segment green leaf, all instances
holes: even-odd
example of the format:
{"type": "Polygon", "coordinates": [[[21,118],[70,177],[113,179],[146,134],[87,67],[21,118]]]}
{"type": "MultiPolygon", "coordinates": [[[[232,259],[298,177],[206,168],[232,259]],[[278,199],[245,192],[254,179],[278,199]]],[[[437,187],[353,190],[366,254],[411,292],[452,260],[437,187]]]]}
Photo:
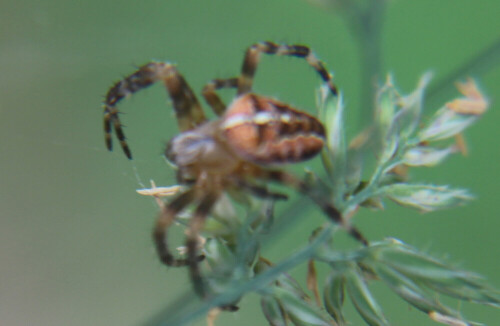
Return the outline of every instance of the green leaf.
{"type": "Polygon", "coordinates": [[[385,136],[393,124],[393,119],[396,112],[396,103],[399,96],[393,85],[392,81],[392,77],[389,75],[385,84],[380,89],[377,93],[376,99],[375,120],[378,129],[382,131],[382,135],[385,136]]]}
{"type": "Polygon", "coordinates": [[[423,253],[417,251],[410,247],[400,243],[393,243],[388,245],[382,245],[372,249],[372,254],[374,258],[378,263],[385,264],[396,270],[407,277],[420,282],[433,282],[445,284],[459,280],[477,280],[481,278],[477,275],[469,272],[458,270],[443,263],[423,253]]]}
{"type": "Polygon", "coordinates": [[[437,292],[441,293],[448,296],[467,301],[479,304],[489,305],[500,309],[500,299],[497,292],[485,285],[473,281],[473,278],[466,279],[458,278],[447,284],[445,284],[438,282],[425,282],[425,285],[437,292]]]}
{"type": "Polygon", "coordinates": [[[308,296],[301,287],[298,282],[287,273],[282,274],[278,279],[279,287],[285,290],[299,298],[306,300],[308,296]]]}
{"type": "Polygon", "coordinates": [[[433,211],[439,209],[449,208],[462,205],[473,198],[466,190],[460,189],[450,189],[446,186],[441,186],[417,184],[407,184],[401,183],[382,187],[376,193],[376,195],[384,195],[401,205],[418,209],[423,212],[433,211]]]}
{"type": "Polygon", "coordinates": [[[346,289],[355,307],[367,324],[371,326],[388,326],[389,324],[383,315],[382,311],[369,290],[361,275],[355,270],[350,270],[345,273],[346,279],[346,289]]]}
{"type": "Polygon", "coordinates": [[[344,276],[338,273],[334,272],[330,274],[330,275],[325,285],[323,295],[324,305],[326,310],[329,314],[339,326],[347,325],[346,321],[343,315],[342,308],[344,300],[344,285],[345,281],[344,276]]]}
{"type": "Polygon", "coordinates": [[[420,79],[417,87],[415,91],[408,95],[400,98],[399,103],[401,107],[394,118],[394,123],[398,124],[401,131],[400,136],[403,139],[408,139],[415,131],[420,121],[424,91],[432,77],[432,73],[426,72],[420,79]]]}
{"type": "Polygon", "coordinates": [[[327,134],[327,139],[326,146],[327,150],[322,152],[322,156],[323,164],[329,176],[334,189],[336,189],[337,200],[343,197],[345,185],[346,163],[347,159],[345,134],[343,116],[344,107],[341,93],[338,97],[332,97],[328,88],[322,88],[322,94],[320,108],[321,118],[325,123],[327,134]]]}
{"type": "Polygon", "coordinates": [[[475,115],[466,115],[457,113],[447,107],[443,107],[437,111],[429,125],[418,133],[418,139],[421,141],[434,141],[449,138],[461,132],[477,120],[479,116],[475,115]]]}
{"type": "Polygon", "coordinates": [[[443,149],[439,149],[423,146],[415,147],[409,150],[404,154],[402,163],[411,166],[424,166],[429,167],[434,166],[440,163],[451,154],[457,152],[457,147],[453,145],[443,149]]]}
{"type": "Polygon", "coordinates": [[[263,296],[261,299],[261,307],[265,317],[271,326],[286,326],[287,324],[286,319],[283,315],[282,307],[280,305],[278,301],[270,296],[263,296]]]}
{"type": "Polygon", "coordinates": [[[211,268],[211,269],[220,271],[223,269],[227,269],[227,265],[233,266],[236,260],[233,254],[229,249],[225,243],[219,238],[209,238],[205,244],[204,251],[205,259],[211,268]]]}
{"type": "Polygon", "coordinates": [[[387,162],[392,158],[398,147],[399,139],[399,125],[394,121],[394,117],[397,111],[397,104],[399,96],[392,83],[390,75],[386,83],[377,94],[376,102],[375,121],[375,131],[378,144],[376,144],[379,148],[376,155],[379,159],[379,164],[383,164],[387,162]]]}
{"type": "Polygon", "coordinates": [[[329,321],[319,312],[317,308],[308,302],[299,297],[292,293],[282,288],[278,287],[274,287],[272,291],[273,295],[282,305],[287,314],[294,320],[306,325],[311,325],[330,326],[329,321]]]}
{"type": "Polygon", "coordinates": [[[378,263],[373,266],[377,276],[393,290],[397,294],[409,303],[418,309],[426,313],[437,311],[443,314],[458,317],[458,313],[444,306],[433,296],[425,292],[423,288],[400,272],[391,268],[384,264],[378,263]]]}

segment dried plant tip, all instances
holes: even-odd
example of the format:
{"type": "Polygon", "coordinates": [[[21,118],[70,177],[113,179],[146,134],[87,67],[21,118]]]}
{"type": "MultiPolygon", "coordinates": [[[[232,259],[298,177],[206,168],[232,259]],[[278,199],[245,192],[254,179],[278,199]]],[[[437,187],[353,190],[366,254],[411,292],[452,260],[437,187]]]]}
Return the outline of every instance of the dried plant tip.
{"type": "Polygon", "coordinates": [[[215,321],[218,315],[220,314],[221,310],[222,309],[218,308],[219,307],[211,309],[207,315],[207,326],[215,326],[215,321]]]}
{"type": "Polygon", "coordinates": [[[357,150],[361,148],[368,143],[370,139],[373,135],[373,129],[370,127],[364,130],[355,137],[353,138],[349,144],[348,148],[353,150],[357,150]]]}
{"type": "Polygon", "coordinates": [[[457,83],[457,87],[461,93],[466,97],[464,98],[456,99],[446,104],[447,107],[457,113],[463,114],[480,115],[484,113],[487,109],[489,104],[477,87],[477,86],[473,79],[469,78],[466,82],[462,83],[457,83]]]}
{"type": "Polygon", "coordinates": [[[149,188],[137,189],[136,192],[142,195],[148,196],[161,197],[166,196],[170,196],[174,195],[180,191],[182,187],[178,185],[167,187],[156,187],[155,181],[151,180],[150,179],[151,187],[152,188],[149,188]]]}
{"type": "MultiPolygon", "coordinates": [[[[207,242],[206,238],[198,235],[197,238],[197,250],[202,250],[205,246],[206,240],[207,242]]],[[[186,255],[188,252],[188,250],[186,246],[178,246],[176,249],[180,255],[186,255]]]]}
{"type": "Polygon", "coordinates": [[[435,321],[446,325],[453,326],[468,326],[470,325],[462,320],[454,318],[449,316],[443,315],[435,311],[433,311],[428,314],[431,319],[435,321]]]}
{"type": "Polygon", "coordinates": [[[307,282],[306,280],[308,290],[309,290],[313,293],[315,298],[316,304],[320,307],[322,306],[318,288],[317,275],[315,264],[313,259],[310,259],[308,263],[307,282]]]}
{"type": "Polygon", "coordinates": [[[396,238],[392,237],[389,237],[384,240],[386,241],[390,244],[395,245],[401,245],[401,246],[405,245],[404,242],[396,238]]]}
{"type": "Polygon", "coordinates": [[[465,138],[463,135],[463,133],[459,133],[455,135],[455,146],[458,151],[464,156],[467,156],[468,154],[467,144],[466,143],[465,138]]]}
{"type": "Polygon", "coordinates": [[[408,171],[409,169],[407,165],[401,164],[399,164],[388,170],[388,173],[390,173],[398,176],[402,178],[407,178],[408,176],[408,171]]]}
{"type": "Polygon", "coordinates": [[[459,98],[445,104],[446,105],[436,112],[430,124],[418,133],[419,141],[434,141],[452,137],[461,132],[475,122],[488,109],[488,102],[480,92],[472,79],[469,79],[467,83],[459,84],[459,90],[465,97],[459,98]]]}

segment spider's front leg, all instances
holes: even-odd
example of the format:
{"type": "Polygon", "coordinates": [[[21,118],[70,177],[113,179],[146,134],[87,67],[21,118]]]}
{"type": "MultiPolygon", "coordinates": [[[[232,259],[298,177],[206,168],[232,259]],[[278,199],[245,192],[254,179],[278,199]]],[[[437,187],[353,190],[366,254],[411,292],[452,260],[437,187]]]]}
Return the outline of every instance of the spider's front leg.
{"type": "Polygon", "coordinates": [[[119,101],[126,97],[159,81],[164,83],[172,100],[180,130],[183,131],[192,129],[204,122],[206,118],[196,97],[183,77],[171,63],[152,62],[138,68],[138,70],[116,83],[108,90],[103,104],[104,110],[104,126],[106,146],[110,150],[112,150],[112,129],[114,129],[117,137],[126,156],[130,159],[132,156],[124,134],[119,116],[119,111],[116,106],[119,101]]]}
{"type": "Polygon", "coordinates": [[[207,296],[207,292],[205,283],[199,267],[199,256],[197,252],[199,235],[202,229],[208,215],[219,198],[219,194],[215,193],[208,193],[202,199],[196,209],[191,219],[187,233],[186,245],[188,257],[187,260],[189,267],[191,280],[192,280],[195,291],[199,296],[203,298],[207,296]]]}
{"type": "MultiPolygon", "coordinates": [[[[168,266],[183,266],[188,265],[188,260],[184,259],[176,259],[170,251],[168,247],[167,236],[167,231],[174,221],[176,216],[185,208],[196,199],[196,193],[194,189],[190,189],[177,197],[168,205],[162,208],[159,216],[153,231],[153,238],[156,248],[158,256],[162,263],[166,264],[168,266]]],[[[200,257],[197,258],[199,261],[200,257]]]]}
{"type": "MultiPolygon", "coordinates": [[[[202,198],[193,215],[188,229],[186,244],[188,255],[187,261],[189,266],[190,276],[195,292],[202,298],[207,298],[209,294],[207,290],[207,285],[201,272],[199,264],[200,260],[197,251],[199,245],[198,243],[199,235],[210,212],[216,203],[220,196],[220,193],[214,192],[210,192],[202,198]]],[[[227,304],[218,308],[228,311],[235,311],[239,309],[235,304],[227,304]]]]}

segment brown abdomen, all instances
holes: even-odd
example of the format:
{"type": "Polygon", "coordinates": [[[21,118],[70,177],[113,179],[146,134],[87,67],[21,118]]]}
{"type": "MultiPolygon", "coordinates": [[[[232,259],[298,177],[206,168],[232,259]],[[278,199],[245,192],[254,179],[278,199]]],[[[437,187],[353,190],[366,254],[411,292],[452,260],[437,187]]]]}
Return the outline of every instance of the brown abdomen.
{"type": "Polygon", "coordinates": [[[323,147],[325,136],[325,130],[322,124],[314,117],[273,99],[258,96],[254,94],[246,94],[234,100],[222,118],[222,131],[230,147],[239,155],[245,159],[258,164],[280,164],[297,162],[309,159],[319,153],[323,147]]]}

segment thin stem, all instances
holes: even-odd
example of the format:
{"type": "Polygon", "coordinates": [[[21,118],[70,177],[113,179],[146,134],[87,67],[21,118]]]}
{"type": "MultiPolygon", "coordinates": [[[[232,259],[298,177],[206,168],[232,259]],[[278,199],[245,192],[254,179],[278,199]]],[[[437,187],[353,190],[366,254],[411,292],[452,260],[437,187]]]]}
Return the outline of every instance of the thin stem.
{"type": "Polygon", "coordinates": [[[150,321],[144,324],[146,326],[155,326],[186,325],[207,314],[212,309],[216,307],[223,306],[228,303],[235,301],[246,293],[260,290],[278,278],[281,274],[286,272],[296,266],[309,260],[320,246],[330,239],[332,232],[336,229],[336,225],[330,224],[310,243],[305,247],[291,256],[248,281],[236,284],[228,288],[229,290],[204,302],[198,307],[187,313],[171,315],[161,313],[162,317],[155,317],[155,321],[150,321]],[[158,323],[153,323],[159,320],[163,321],[158,323]]]}
{"type": "Polygon", "coordinates": [[[358,43],[360,58],[360,97],[361,101],[360,106],[360,118],[361,126],[364,126],[370,117],[374,100],[377,80],[380,76],[381,64],[381,33],[385,8],[385,0],[370,0],[364,7],[359,5],[352,5],[352,2],[348,2],[345,7],[346,11],[345,16],[346,22],[349,27],[353,37],[358,43]]]}

